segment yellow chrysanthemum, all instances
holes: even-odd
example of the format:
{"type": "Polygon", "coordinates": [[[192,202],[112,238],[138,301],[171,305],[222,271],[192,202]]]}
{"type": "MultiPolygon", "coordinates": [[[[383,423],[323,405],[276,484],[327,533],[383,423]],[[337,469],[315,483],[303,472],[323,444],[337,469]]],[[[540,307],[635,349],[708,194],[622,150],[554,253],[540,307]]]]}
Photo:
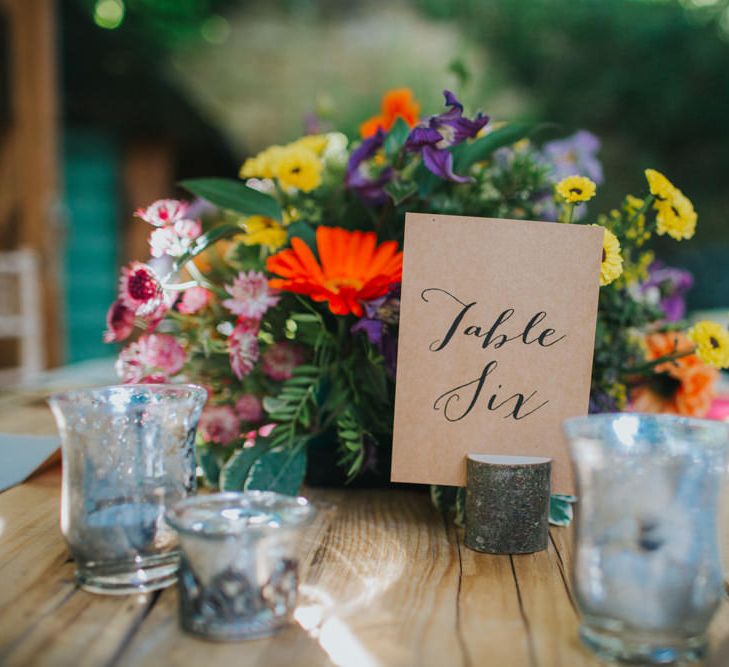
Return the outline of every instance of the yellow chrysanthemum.
{"type": "Polygon", "coordinates": [[[288,236],[287,232],[282,225],[275,220],[265,216],[255,215],[246,219],[245,224],[246,233],[238,237],[245,246],[260,245],[267,247],[272,252],[283,246],[286,242],[288,236]]]}
{"type": "Polygon", "coordinates": [[[555,186],[555,190],[560,197],[567,202],[572,203],[586,202],[592,198],[596,192],[596,184],[589,178],[575,175],[567,177],[562,180],[555,186]]]}
{"type": "Polygon", "coordinates": [[[656,212],[656,230],[659,235],[667,234],[676,240],[690,239],[694,236],[698,217],[691,202],[680,190],[676,190],[670,199],[657,200],[655,204],[656,212]]]}
{"type": "Polygon", "coordinates": [[[716,322],[704,320],[695,324],[688,332],[688,336],[696,345],[696,351],[698,355],[706,364],[718,368],[729,368],[729,331],[716,322]]]}
{"type": "Polygon", "coordinates": [[[659,200],[671,199],[677,190],[677,189],[664,174],[653,169],[646,169],[644,173],[648,182],[650,193],[659,200]]]}
{"type": "Polygon", "coordinates": [[[321,185],[323,164],[314,151],[303,146],[292,145],[287,147],[276,162],[273,175],[277,178],[283,187],[292,187],[308,193],[321,185]]]}
{"type": "Polygon", "coordinates": [[[328,137],[324,134],[319,134],[317,135],[307,135],[290,144],[289,147],[296,146],[300,146],[309,149],[319,156],[323,153],[327,146],[328,142],[328,137]]]}
{"type": "Polygon", "coordinates": [[[272,178],[275,174],[277,163],[280,158],[286,149],[282,146],[274,145],[267,148],[252,158],[247,159],[240,168],[239,175],[240,178],[272,178]]]}
{"type": "Polygon", "coordinates": [[[600,274],[600,285],[604,286],[608,285],[618,278],[623,273],[623,259],[621,253],[621,247],[618,239],[613,232],[600,225],[594,225],[603,229],[604,233],[603,241],[602,260],[600,274]]]}

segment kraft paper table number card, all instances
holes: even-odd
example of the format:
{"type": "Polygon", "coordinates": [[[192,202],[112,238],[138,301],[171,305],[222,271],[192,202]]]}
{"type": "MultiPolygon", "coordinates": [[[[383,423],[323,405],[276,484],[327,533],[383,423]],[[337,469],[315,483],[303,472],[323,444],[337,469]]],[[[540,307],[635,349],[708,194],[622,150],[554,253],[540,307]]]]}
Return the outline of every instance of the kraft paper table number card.
{"type": "Polygon", "coordinates": [[[571,469],[560,426],[563,419],[587,413],[597,311],[603,230],[593,226],[410,213],[406,215],[392,469],[392,481],[465,486],[465,456],[472,453],[545,456],[553,459],[552,492],[569,493],[574,491],[571,469]]]}

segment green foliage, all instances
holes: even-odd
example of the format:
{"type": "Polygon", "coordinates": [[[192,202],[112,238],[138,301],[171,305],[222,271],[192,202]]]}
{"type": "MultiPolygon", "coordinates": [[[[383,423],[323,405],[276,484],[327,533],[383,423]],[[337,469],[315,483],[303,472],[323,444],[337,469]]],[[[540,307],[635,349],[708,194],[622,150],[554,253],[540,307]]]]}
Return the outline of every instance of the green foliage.
{"type": "Polygon", "coordinates": [[[391,159],[395,157],[400,151],[404,145],[410,132],[410,128],[402,118],[398,117],[398,118],[393,127],[391,128],[386,137],[384,146],[386,155],[391,159]]]}
{"type": "Polygon", "coordinates": [[[573,519],[573,505],[577,500],[575,496],[558,494],[554,494],[550,497],[549,516],[549,523],[556,526],[566,526],[570,525],[573,519]]]}
{"type": "Polygon", "coordinates": [[[198,462],[203,472],[203,476],[206,483],[214,488],[218,486],[221,472],[220,461],[218,457],[211,447],[197,447],[197,456],[198,462]]]}
{"type": "Polygon", "coordinates": [[[218,178],[182,180],[179,185],[195,195],[202,198],[223,209],[231,210],[243,215],[262,215],[280,221],[282,220],[282,210],[280,204],[270,196],[249,187],[237,180],[218,178]]]}
{"type": "Polygon", "coordinates": [[[718,175],[729,172],[729,135],[718,130],[724,127],[729,109],[729,1],[710,2],[667,0],[659,2],[628,0],[495,0],[415,0],[429,16],[457,22],[466,35],[483,49],[483,61],[509,87],[521,91],[530,117],[553,119],[561,124],[566,134],[581,126],[599,134],[605,147],[603,157],[609,177],[598,196],[602,201],[615,201],[625,192],[642,187],[640,168],[656,166],[670,176],[694,201],[702,215],[696,242],[702,245],[673,244],[663,238],[657,245],[665,262],[689,268],[696,275],[696,286],[689,295],[689,304],[696,308],[725,307],[729,278],[724,261],[729,245],[724,223],[729,197],[718,175]]]}
{"type": "Polygon", "coordinates": [[[249,471],[244,484],[244,490],[269,490],[288,495],[297,495],[304,478],[306,472],[307,454],[304,440],[294,447],[274,447],[256,459],[249,471]]]}
{"type": "Polygon", "coordinates": [[[306,430],[312,425],[312,410],[316,408],[315,396],[321,373],[321,368],[313,365],[302,365],[295,369],[291,378],[285,381],[279,393],[274,397],[266,397],[263,402],[264,408],[272,420],[278,423],[273,440],[275,444],[284,443],[292,445],[299,429],[306,430]]]}
{"type": "Polygon", "coordinates": [[[307,244],[316,253],[316,232],[314,226],[307,222],[302,220],[298,220],[289,225],[288,230],[290,237],[297,237],[307,244]]]}
{"type": "Polygon", "coordinates": [[[348,481],[352,480],[360,471],[364,462],[365,452],[364,436],[366,432],[355,416],[353,409],[347,407],[337,420],[337,435],[341,452],[339,463],[346,471],[348,481]]]}
{"type": "Polygon", "coordinates": [[[535,125],[530,123],[512,123],[488,133],[484,136],[472,142],[460,144],[452,149],[454,156],[454,170],[458,173],[464,172],[473,164],[488,158],[499,148],[509,146],[526,137],[535,129],[535,125]]]}
{"type": "Polygon", "coordinates": [[[220,489],[223,491],[242,491],[249,476],[251,468],[258,458],[262,456],[268,449],[268,445],[261,437],[261,442],[257,442],[255,446],[236,450],[223,467],[220,473],[219,482],[220,489]]]}

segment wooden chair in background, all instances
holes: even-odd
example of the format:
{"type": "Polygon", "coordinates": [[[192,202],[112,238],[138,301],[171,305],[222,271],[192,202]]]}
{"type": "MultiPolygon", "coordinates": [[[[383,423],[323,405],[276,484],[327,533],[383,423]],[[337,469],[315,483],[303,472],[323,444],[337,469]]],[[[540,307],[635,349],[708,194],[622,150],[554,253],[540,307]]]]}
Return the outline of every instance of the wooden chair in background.
{"type": "Polygon", "coordinates": [[[27,382],[35,377],[44,367],[44,355],[43,330],[41,310],[41,292],[39,276],[40,272],[37,254],[28,248],[17,250],[0,252],[0,339],[13,339],[18,341],[17,366],[8,368],[0,368],[0,387],[27,382]]]}

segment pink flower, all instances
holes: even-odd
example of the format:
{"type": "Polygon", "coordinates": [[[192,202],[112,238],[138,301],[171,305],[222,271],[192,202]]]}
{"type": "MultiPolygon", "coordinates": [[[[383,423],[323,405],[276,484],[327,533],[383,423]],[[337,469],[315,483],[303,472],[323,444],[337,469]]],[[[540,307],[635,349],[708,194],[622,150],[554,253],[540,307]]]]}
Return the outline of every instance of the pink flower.
{"type": "Polygon", "coordinates": [[[146,357],[148,365],[168,376],[174,375],[183,369],[186,359],[186,354],[184,349],[174,336],[163,334],[151,334],[144,337],[146,357]]]}
{"type": "Polygon", "coordinates": [[[225,285],[226,291],[233,297],[222,302],[224,306],[237,315],[249,318],[260,319],[270,307],[274,306],[279,302],[279,297],[269,289],[267,279],[263,273],[250,270],[247,274],[241,271],[234,280],[232,285],[225,285]]]}
{"type": "Polygon", "coordinates": [[[146,264],[135,261],[122,268],[120,282],[120,300],[137,315],[149,315],[158,308],[162,295],[162,290],[160,282],[154,270],[146,264]]]}
{"type": "Polygon", "coordinates": [[[212,293],[204,287],[196,286],[188,289],[184,292],[177,308],[180,313],[190,315],[196,313],[206,307],[210,300],[212,293]]]}
{"type": "Polygon", "coordinates": [[[277,425],[276,423],[270,423],[262,426],[258,429],[258,435],[264,437],[268,437],[277,425]]]}
{"type": "Polygon", "coordinates": [[[263,416],[263,409],[261,400],[253,394],[243,394],[237,401],[235,405],[235,410],[239,418],[243,421],[253,423],[260,421],[263,416]]]}
{"type": "Polygon", "coordinates": [[[258,360],[260,354],[257,336],[257,329],[252,329],[245,320],[235,327],[229,339],[229,352],[231,368],[238,379],[241,380],[251,372],[258,360]]]}
{"type": "Polygon", "coordinates": [[[149,238],[150,251],[153,257],[157,258],[167,255],[174,257],[179,257],[189,250],[193,242],[202,232],[201,222],[187,219],[182,219],[169,226],[159,227],[153,230],[149,238]]]}
{"type": "Polygon", "coordinates": [[[227,445],[239,438],[240,434],[240,422],[232,407],[225,405],[219,406],[210,406],[205,408],[201,416],[199,424],[199,431],[203,439],[207,442],[211,442],[223,445],[227,445]]]}
{"type": "Polygon", "coordinates": [[[145,368],[142,349],[139,342],[133,342],[122,350],[119,355],[115,364],[115,371],[124,383],[136,384],[140,382],[145,375],[145,368]]]}
{"type": "Polygon", "coordinates": [[[170,199],[162,199],[153,203],[145,209],[140,208],[135,211],[135,216],[156,227],[161,227],[171,225],[185,217],[189,204],[186,202],[170,199]]]}
{"type": "Polygon", "coordinates": [[[287,341],[281,341],[273,344],[267,348],[262,357],[262,368],[265,374],[272,379],[277,381],[286,380],[292,377],[293,370],[304,361],[305,357],[303,347],[287,341]]]}
{"type": "Polygon", "coordinates": [[[104,342],[109,343],[122,341],[129,337],[133,330],[135,325],[135,316],[133,311],[127,307],[122,300],[117,299],[110,307],[107,313],[106,320],[107,328],[103,335],[104,342]]]}
{"type": "Polygon", "coordinates": [[[168,312],[174,305],[178,297],[178,293],[171,291],[164,291],[160,300],[156,308],[151,313],[147,314],[143,317],[146,327],[147,334],[155,331],[159,325],[164,319],[168,312]]]}
{"type": "Polygon", "coordinates": [[[277,424],[273,423],[262,425],[259,429],[250,431],[245,434],[244,448],[246,448],[255,446],[258,437],[268,437],[275,428],[277,424]]]}
{"type": "Polygon", "coordinates": [[[124,383],[157,382],[166,382],[172,376],[181,371],[186,360],[186,355],[184,349],[174,337],[166,334],[149,334],[143,336],[122,350],[116,362],[116,371],[124,383]]]}
{"type": "Polygon", "coordinates": [[[180,238],[193,240],[200,236],[202,232],[202,226],[200,221],[186,218],[175,222],[174,228],[180,238]]]}

